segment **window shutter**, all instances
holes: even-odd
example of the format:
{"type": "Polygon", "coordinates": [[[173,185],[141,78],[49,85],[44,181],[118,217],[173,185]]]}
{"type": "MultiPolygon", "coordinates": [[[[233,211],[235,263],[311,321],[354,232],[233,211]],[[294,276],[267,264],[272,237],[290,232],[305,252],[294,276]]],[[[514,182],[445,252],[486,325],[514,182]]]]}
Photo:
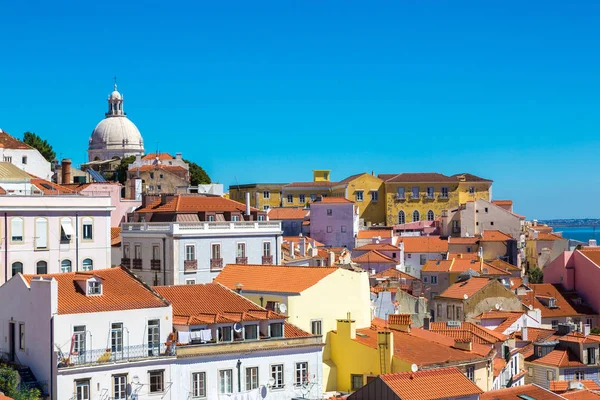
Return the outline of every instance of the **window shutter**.
{"type": "Polygon", "coordinates": [[[36,228],[35,232],[36,236],[36,248],[48,248],[47,231],[47,220],[44,218],[36,218],[36,228]]]}
{"type": "Polygon", "coordinates": [[[23,219],[21,218],[13,218],[11,221],[11,234],[14,238],[14,236],[18,236],[22,237],[23,235],[23,219]]]}

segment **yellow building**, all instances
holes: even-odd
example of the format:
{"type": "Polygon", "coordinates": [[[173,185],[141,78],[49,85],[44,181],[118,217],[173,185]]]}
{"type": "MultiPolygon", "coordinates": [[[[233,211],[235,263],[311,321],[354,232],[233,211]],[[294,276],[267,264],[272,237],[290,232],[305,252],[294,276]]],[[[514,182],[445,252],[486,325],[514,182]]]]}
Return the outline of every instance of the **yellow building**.
{"type": "Polygon", "coordinates": [[[441,215],[443,210],[450,210],[456,208],[461,204],[479,199],[491,200],[491,191],[492,181],[469,174],[459,174],[448,176],[437,173],[403,173],[401,174],[380,174],[379,178],[383,180],[385,188],[386,224],[390,226],[398,224],[421,221],[432,221],[441,215]]]}
{"type": "Polygon", "coordinates": [[[371,328],[357,329],[355,320],[348,318],[337,321],[337,331],[328,333],[331,350],[331,359],[337,367],[337,390],[341,392],[351,392],[357,390],[371,380],[382,374],[402,372],[410,372],[414,364],[420,370],[456,366],[481,389],[485,391],[491,389],[493,382],[493,358],[496,352],[492,347],[465,340],[457,340],[426,330],[411,327],[410,314],[389,315],[388,322],[376,318],[371,328]]]}
{"type": "Polygon", "coordinates": [[[332,188],[332,195],[342,197],[354,202],[359,210],[359,218],[363,220],[363,225],[381,224],[385,224],[386,220],[385,215],[385,188],[382,180],[372,174],[364,173],[349,176],[332,188]]]}
{"type": "Polygon", "coordinates": [[[327,333],[337,328],[337,320],[345,317],[350,313],[355,319],[354,325],[363,328],[371,325],[371,309],[369,279],[367,272],[356,272],[342,268],[245,265],[236,265],[230,264],[225,267],[214,281],[234,290],[238,289],[243,296],[263,307],[288,316],[288,322],[310,333],[323,335],[325,346],[323,350],[323,386],[327,392],[336,390],[336,365],[332,361],[329,342],[327,340],[327,333]]]}
{"type": "Polygon", "coordinates": [[[282,203],[282,187],[286,184],[278,184],[256,183],[254,184],[232,185],[229,188],[229,198],[238,202],[245,203],[246,199],[246,193],[250,193],[250,206],[265,211],[271,208],[281,207],[282,203]]]}

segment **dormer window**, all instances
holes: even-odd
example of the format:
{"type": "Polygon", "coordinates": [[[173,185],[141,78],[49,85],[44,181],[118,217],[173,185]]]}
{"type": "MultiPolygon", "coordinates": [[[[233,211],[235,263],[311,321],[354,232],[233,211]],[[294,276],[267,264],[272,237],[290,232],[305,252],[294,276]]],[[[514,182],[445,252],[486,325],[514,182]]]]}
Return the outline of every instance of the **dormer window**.
{"type": "Polygon", "coordinates": [[[555,302],[556,304],[556,299],[552,297],[548,299],[548,307],[551,308],[557,308],[555,302]]]}
{"type": "Polygon", "coordinates": [[[280,338],[284,336],[283,327],[283,323],[274,323],[270,324],[270,337],[275,338],[280,338]]]}
{"type": "Polygon", "coordinates": [[[87,287],[87,295],[90,296],[101,295],[102,293],[102,288],[101,281],[95,280],[88,280],[87,287]]]}
{"type": "Polygon", "coordinates": [[[258,339],[258,325],[247,325],[245,326],[244,327],[244,339],[247,340],[253,340],[258,339]]]}

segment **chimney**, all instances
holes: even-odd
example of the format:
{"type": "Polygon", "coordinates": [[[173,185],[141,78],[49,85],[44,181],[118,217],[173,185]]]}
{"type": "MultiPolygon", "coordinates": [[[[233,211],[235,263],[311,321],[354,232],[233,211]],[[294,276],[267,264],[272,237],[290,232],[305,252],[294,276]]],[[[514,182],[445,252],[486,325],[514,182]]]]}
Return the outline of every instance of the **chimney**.
{"type": "Polygon", "coordinates": [[[67,184],[72,183],[71,178],[71,165],[72,163],[70,159],[63,159],[62,162],[62,180],[61,184],[67,184]]]}
{"type": "Polygon", "coordinates": [[[528,329],[526,325],[524,324],[523,328],[522,326],[521,336],[523,341],[528,341],[528,329]]]}
{"type": "Polygon", "coordinates": [[[310,256],[312,257],[316,257],[318,255],[318,251],[315,240],[311,240],[311,251],[310,256]]]}
{"type": "Polygon", "coordinates": [[[289,244],[290,254],[290,258],[293,259],[295,258],[295,243],[292,241],[290,241],[289,244]]]}
{"type": "Polygon", "coordinates": [[[179,152],[178,154],[177,152],[175,158],[178,160],[182,160],[182,153],[179,152]]]}
{"type": "Polygon", "coordinates": [[[410,333],[410,328],[412,323],[411,314],[389,314],[388,317],[388,324],[390,328],[400,331],[410,333]]]}
{"type": "Polygon", "coordinates": [[[236,290],[237,293],[240,294],[242,293],[243,284],[238,282],[235,286],[236,290]]]}
{"type": "Polygon", "coordinates": [[[377,337],[378,351],[380,352],[379,357],[380,361],[380,368],[384,367],[384,370],[378,371],[382,374],[389,372],[391,368],[394,351],[393,333],[388,330],[384,331],[377,331],[377,337]]]}
{"type": "Polygon", "coordinates": [[[423,329],[425,330],[429,330],[430,328],[430,317],[424,317],[423,322],[423,329]]]}
{"type": "Polygon", "coordinates": [[[588,244],[589,247],[597,247],[597,243],[596,239],[589,239],[588,244]]]}
{"type": "Polygon", "coordinates": [[[299,241],[299,248],[300,256],[302,257],[306,257],[306,239],[303,237],[301,237],[299,241]]]}
{"type": "Polygon", "coordinates": [[[339,319],[341,320],[337,320],[337,333],[341,336],[345,337],[349,337],[351,339],[356,339],[356,328],[355,321],[350,319],[339,319]]]}
{"type": "Polygon", "coordinates": [[[167,203],[168,199],[168,197],[166,193],[161,193],[160,196],[160,205],[165,205],[167,203]]]}
{"type": "Polygon", "coordinates": [[[245,195],[246,211],[246,215],[249,216],[250,214],[250,193],[248,192],[246,192],[245,195]]]}
{"type": "Polygon", "coordinates": [[[591,330],[591,326],[589,324],[585,324],[583,327],[583,332],[585,336],[588,336],[590,334],[591,330]]]}
{"type": "Polygon", "coordinates": [[[461,339],[455,338],[454,341],[454,345],[453,347],[461,350],[468,351],[472,351],[472,341],[470,338],[466,339],[461,339]]]}
{"type": "Polygon", "coordinates": [[[330,250],[328,254],[329,260],[329,266],[334,266],[335,264],[335,262],[336,256],[334,252],[330,250]]]}

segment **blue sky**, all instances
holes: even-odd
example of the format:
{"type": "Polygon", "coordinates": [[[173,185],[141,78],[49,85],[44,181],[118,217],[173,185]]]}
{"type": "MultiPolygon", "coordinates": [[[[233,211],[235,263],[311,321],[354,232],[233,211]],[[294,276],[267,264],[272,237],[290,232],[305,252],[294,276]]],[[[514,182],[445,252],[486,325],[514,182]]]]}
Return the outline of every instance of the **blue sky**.
{"type": "Polygon", "coordinates": [[[117,74],[127,113],[143,134],[147,150],[178,151],[203,166],[214,180],[225,184],[311,180],[313,169],[331,169],[334,180],[359,172],[389,173],[418,171],[447,173],[469,172],[494,180],[494,198],[513,198],[516,211],[531,218],[570,217],[600,217],[597,150],[600,144],[600,24],[600,1],[521,1],[403,0],[384,2],[278,0],[270,2],[227,1],[13,2],[0,2],[2,21],[0,45],[0,127],[18,137],[28,129],[48,139],[61,157],[71,157],[76,164],[84,162],[90,133],[103,116],[113,76],[117,74]]]}

